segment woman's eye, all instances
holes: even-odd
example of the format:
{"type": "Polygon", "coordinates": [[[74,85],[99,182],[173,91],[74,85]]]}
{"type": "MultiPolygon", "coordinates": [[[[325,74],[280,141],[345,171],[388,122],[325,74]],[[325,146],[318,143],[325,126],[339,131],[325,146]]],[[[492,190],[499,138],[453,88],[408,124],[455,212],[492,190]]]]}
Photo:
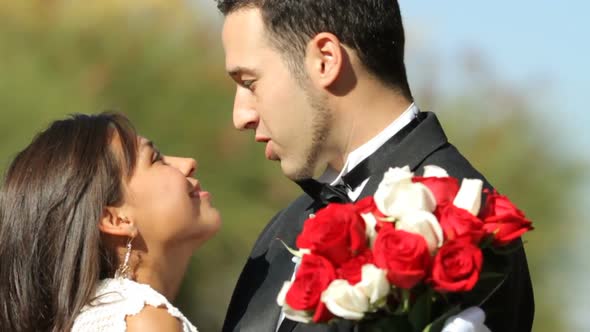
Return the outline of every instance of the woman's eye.
{"type": "Polygon", "coordinates": [[[160,152],[159,151],[155,151],[152,158],[152,163],[154,163],[158,162],[163,161],[163,158],[160,152]]]}

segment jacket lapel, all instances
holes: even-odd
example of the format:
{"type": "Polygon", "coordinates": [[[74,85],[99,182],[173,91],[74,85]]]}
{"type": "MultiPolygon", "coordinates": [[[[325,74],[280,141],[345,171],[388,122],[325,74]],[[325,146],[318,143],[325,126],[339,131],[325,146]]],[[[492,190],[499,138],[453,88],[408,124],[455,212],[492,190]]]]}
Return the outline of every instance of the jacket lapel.
{"type": "Polygon", "coordinates": [[[431,112],[423,112],[419,114],[422,118],[419,124],[398,144],[393,146],[385,144],[375,153],[380,155],[379,166],[371,176],[369,180],[361,192],[358,200],[373,194],[376,190],[383,177],[385,171],[392,167],[402,167],[408,165],[414,172],[426,158],[434,152],[448,143],[447,138],[435,114],[431,112]]]}
{"type": "Polygon", "coordinates": [[[276,329],[281,310],[276,301],[276,299],[285,281],[291,280],[295,265],[292,260],[292,255],[285,247],[281,241],[294,249],[297,235],[301,232],[304,222],[312,211],[305,208],[311,205],[311,199],[307,196],[303,196],[300,200],[286,210],[280,218],[280,226],[274,239],[270,240],[269,246],[265,257],[268,262],[269,268],[266,277],[252,298],[248,305],[248,309],[241,321],[239,331],[250,331],[254,332],[267,331],[274,332],[276,329]]]}

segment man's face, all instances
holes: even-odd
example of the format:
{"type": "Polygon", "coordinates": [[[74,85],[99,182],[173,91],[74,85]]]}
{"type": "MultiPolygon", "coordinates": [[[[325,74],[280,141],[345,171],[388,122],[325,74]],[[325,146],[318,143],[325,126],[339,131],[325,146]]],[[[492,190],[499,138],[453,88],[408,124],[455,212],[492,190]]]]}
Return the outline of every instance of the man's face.
{"type": "Polygon", "coordinates": [[[322,159],[323,145],[330,128],[329,113],[321,99],[310,88],[302,88],[288,67],[282,56],[270,43],[265,34],[264,24],[259,9],[241,9],[228,15],[225,20],[222,36],[226,59],[226,70],[237,84],[233,112],[234,126],[240,130],[250,129],[254,131],[256,141],[266,144],[265,154],[267,159],[279,161],[284,174],[293,180],[312,176],[318,165],[318,159],[322,159]]]}

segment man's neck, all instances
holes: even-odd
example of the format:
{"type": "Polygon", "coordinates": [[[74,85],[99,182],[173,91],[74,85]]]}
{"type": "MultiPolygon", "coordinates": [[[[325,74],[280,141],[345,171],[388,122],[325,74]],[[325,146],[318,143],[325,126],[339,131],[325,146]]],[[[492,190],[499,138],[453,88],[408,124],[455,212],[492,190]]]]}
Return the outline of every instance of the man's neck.
{"type": "Polygon", "coordinates": [[[334,109],[338,110],[334,130],[335,150],[328,166],[339,172],[345,164],[348,154],[364,144],[383,131],[386,127],[400,116],[413,102],[394,90],[376,82],[371,82],[359,86],[346,97],[338,98],[334,101],[334,109]]]}

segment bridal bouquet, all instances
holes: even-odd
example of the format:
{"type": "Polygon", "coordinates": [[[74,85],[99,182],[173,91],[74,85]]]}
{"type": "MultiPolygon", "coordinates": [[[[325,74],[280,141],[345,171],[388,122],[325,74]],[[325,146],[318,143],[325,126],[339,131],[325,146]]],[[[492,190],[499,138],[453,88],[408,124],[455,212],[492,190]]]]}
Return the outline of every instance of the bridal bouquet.
{"type": "Polygon", "coordinates": [[[358,321],[362,331],[385,331],[392,327],[397,331],[440,331],[446,319],[460,312],[459,306],[452,301],[454,295],[469,291],[486,278],[502,279],[503,271],[484,260],[483,249],[492,250],[499,254],[511,252],[521,234],[533,229],[530,220],[503,195],[483,189],[482,180],[465,178],[460,184],[458,179],[449,176],[445,170],[436,166],[426,166],[423,176],[415,176],[407,166],[388,170],[374,195],[351,204],[329,204],[307,220],[296,241],[297,250],[289,249],[299,259],[294,279],[285,283],[276,300],[287,318],[304,323],[326,323],[339,319],[358,321]],[[486,195],[485,204],[481,207],[482,195],[486,195]]]}

